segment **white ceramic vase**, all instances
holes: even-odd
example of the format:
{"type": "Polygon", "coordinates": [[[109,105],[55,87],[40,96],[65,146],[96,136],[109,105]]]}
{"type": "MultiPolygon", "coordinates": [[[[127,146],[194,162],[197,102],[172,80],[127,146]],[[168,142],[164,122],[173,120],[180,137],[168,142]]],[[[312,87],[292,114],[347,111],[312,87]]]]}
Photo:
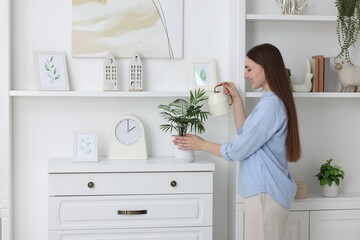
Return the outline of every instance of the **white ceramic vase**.
{"type": "Polygon", "coordinates": [[[334,181],[333,184],[330,186],[329,186],[326,184],[322,186],[321,185],[321,190],[322,196],[327,197],[336,197],[338,194],[338,186],[334,181]]]}
{"type": "Polygon", "coordinates": [[[174,158],[176,162],[181,163],[186,163],[193,162],[195,157],[194,152],[193,150],[180,150],[179,147],[174,144],[173,145],[173,158],[174,158]]]}
{"type": "Polygon", "coordinates": [[[176,162],[182,163],[186,163],[193,162],[194,160],[194,151],[192,150],[179,150],[176,145],[174,151],[174,158],[176,162]]]}

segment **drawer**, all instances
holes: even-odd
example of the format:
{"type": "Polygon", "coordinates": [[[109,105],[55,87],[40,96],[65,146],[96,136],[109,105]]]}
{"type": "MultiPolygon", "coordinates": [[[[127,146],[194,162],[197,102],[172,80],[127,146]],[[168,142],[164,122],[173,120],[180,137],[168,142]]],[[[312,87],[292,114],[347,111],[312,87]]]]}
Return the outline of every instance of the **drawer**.
{"type": "Polygon", "coordinates": [[[147,195],[125,196],[100,196],[78,197],[50,197],[49,210],[49,226],[50,230],[78,229],[144,228],[159,227],[187,227],[191,226],[195,227],[212,225],[212,194],[185,194],[183,195],[147,195]]]}
{"type": "Polygon", "coordinates": [[[76,230],[54,231],[50,231],[49,236],[49,240],[82,240],[86,239],[97,240],[130,240],[163,240],[167,239],[176,240],[208,240],[212,239],[212,227],[193,227],[191,228],[158,228],[154,229],[150,228],[146,229],[122,229],[100,230],[76,230]]]}
{"type": "Polygon", "coordinates": [[[166,172],[164,173],[94,173],[90,174],[86,173],[66,174],[49,174],[49,192],[50,196],[65,196],[88,195],[116,195],[139,194],[180,194],[203,193],[213,193],[213,172],[166,172]]]}

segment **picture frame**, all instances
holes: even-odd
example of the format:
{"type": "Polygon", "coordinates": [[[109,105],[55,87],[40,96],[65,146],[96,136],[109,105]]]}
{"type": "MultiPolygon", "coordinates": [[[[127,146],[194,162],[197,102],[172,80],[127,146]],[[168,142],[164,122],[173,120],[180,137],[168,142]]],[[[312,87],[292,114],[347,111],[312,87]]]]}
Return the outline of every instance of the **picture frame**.
{"type": "Polygon", "coordinates": [[[67,68],[66,59],[66,53],[61,51],[34,51],[34,56],[35,70],[37,81],[36,80],[37,86],[37,90],[64,90],[69,91],[69,84],[67,68]]]}
{"type": "Polygon", "coordinates": [[[98,160],[97,134],[95,132],[89,131],[75,131],[74,134],[74,146],[73,161],[76,162],[97,162],[98,160]]]}
{"type": "Polygon", "coordinates": [[[213,89],[217,83],[216,68],[215,60],[213,59],[191,59],[190,66],[190,86],[191,90],[194,90],[199,88],[203,89],[207,91],[213,91],[213,89]]]}

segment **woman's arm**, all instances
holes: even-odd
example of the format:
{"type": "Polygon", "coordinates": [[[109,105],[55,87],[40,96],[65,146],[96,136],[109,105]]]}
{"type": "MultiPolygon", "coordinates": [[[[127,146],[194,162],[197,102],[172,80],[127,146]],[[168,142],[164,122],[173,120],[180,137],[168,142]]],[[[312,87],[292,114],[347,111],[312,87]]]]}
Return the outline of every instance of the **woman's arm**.
{"type": "Polygon", "coordinates": [[[220,157],[222,157],[221,152],[221,144],[213,143],[205,140],[197,135],[187,134],[186,136],[180,137],[176,137],[173,142],[176,145],[182,150],[200,150],[205,151],[213,155],[220,157]]]}

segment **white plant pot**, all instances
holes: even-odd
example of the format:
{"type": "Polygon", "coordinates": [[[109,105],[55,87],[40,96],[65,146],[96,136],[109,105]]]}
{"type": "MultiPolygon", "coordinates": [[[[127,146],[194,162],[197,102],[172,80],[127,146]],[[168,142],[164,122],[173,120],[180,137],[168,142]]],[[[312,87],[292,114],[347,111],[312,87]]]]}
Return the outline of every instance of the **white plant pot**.
{"type": "Polygon", "coordinates": [[[181,150],[177,148],[179,147],[174,144],[173,145],[173,156],[176,162],[182,163],[186,163],[193,162],[195,157],[194,152],[193,150],[181,150]]]}
{"type": "Polygon", "coordinates": [[[322,186],[321,187],[322,196],[327,197],[336,197],[338,194],[338,184],[337,186],[335,182],[332,182],[334,183],[330,186],[329,186],[326,184],[322,186]]]}

